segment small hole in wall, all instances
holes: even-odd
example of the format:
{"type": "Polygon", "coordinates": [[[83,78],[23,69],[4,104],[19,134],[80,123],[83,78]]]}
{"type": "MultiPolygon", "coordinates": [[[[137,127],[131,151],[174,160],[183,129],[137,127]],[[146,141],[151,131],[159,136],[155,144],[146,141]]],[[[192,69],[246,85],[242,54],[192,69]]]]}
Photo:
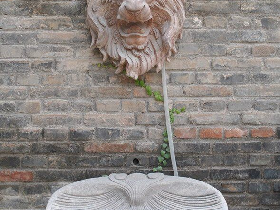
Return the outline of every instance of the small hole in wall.
{"type": "Polygon", "coordinates": [[[140,162],[138,158],[134,158],[133,161],[134,166],[135,165],[139,165],[140,162]]]}

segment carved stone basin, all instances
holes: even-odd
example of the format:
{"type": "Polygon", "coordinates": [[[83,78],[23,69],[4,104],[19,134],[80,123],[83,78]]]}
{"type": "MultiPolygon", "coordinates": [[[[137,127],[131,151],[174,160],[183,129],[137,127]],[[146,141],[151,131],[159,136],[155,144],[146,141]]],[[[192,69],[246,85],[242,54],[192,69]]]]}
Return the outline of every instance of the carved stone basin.
{"type": "Polygon", "coordinates": [[[73,183],[61,188],[52,195],[47,206],[47,210],[132,210],[228,210],[226,202],[221,193],[216,189],[207,183],[188,178],[181,177],[167,176],[161,173],[152,173],[147,175],[139,173],[129,174],[112,174],[107,177],[94,178],[76,182],[73,183]]]}

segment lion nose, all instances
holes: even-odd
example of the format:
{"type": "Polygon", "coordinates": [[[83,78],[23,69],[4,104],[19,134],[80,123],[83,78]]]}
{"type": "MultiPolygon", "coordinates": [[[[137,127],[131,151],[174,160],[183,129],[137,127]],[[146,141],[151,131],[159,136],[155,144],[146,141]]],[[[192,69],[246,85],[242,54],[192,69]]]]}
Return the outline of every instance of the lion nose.
{"type": "Polygon", "coordinates": [[[145,0],[126,0],[124,3],[124,5],[125,9],[131,12],[136,12],[141,10],[147,6],[148,6],[145,0]]]}

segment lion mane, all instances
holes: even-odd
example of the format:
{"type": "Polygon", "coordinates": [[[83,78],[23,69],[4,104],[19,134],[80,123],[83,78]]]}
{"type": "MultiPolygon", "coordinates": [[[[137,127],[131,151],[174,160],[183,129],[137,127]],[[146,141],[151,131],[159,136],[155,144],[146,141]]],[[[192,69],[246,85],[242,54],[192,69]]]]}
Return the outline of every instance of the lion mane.
{"type": "Polygon", "coordinates": [[[165,61],[169,59],[172,54],[176,53],[175,41],[182,36],[183,23],[185,18],[184,5],[184,0],[88,0],[87,17],[87,21],[92,37],[91,48],[98,48],[103,56],[103,61],[112,60],[117,67],[116,73],[121,73],[125,68],[127,76],[137,79],[139,75],[142,75],[154,67],[160,71],[165,61]]]}

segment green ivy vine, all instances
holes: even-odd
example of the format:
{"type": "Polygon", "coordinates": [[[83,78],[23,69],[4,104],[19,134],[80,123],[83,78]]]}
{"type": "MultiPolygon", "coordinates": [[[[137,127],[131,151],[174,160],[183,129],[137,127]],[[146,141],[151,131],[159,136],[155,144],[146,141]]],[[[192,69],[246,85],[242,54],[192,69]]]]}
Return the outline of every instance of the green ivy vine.
{"type": "MultiPolygon", "coordinates": [[[[167,130],[165,129],[163,133],[163,142],[161,145],[161,149],[160,154],[158,157],[158,166],[154,168],[153,167],[153,172],[160,172],[164,169],[162,168],[167,165],[167,161],[171,158],[169,145],[168,138],[167,130]]],[[[139,80],[135,80],[135,84],[138,86],[145,88],[147,95],[152,96],[153,96],[156,101],[160,101],[163,102],[163,98],[160,92],[158,91],[152,91],[151,87],[148,85],[146,85],[144,81],[137,79],[139,80]]],[[[179,114],[186,111],[186,108],[184,107],[180,109],[178,109],[174,108],[169,110],[170,119],[170,123],[173,124],[175,120],[175,114],[179,114]]]]}
{"type": "MultiPolygon", "coordinates": [[[[165,129],[163,133],[163,142],[161,145],[160,155],[158,157],[158,166],[154,168],[153,167],[153,172],[159,172],[163,171],[163,167],[165,167],[166,166],[168,162],[167,161],[171,158],[169,145],[168,138],[167,130],[165,129]]],[[[156,101],[164,102],[162,101],[164,101],[163,97],[159,91],[153,91],[151,87],[151,86],[145,84],[144,80],[137,79],[135,82],[136,86],[143,87],[146,91],[147,95],[152,96],[153,96],[156,101]]],[[[184,107],[180,109],[178,109],[174,108],[169,110],[170,119],[170,123],[173,124],[175,120],[175,114],[179,114],[185,112],[186,108],[184,107]]],[[[115,68],[117,67],[113,64],[109,63],[99,63],[98,62],[97,67],[102,68],[115,68]]]]}

